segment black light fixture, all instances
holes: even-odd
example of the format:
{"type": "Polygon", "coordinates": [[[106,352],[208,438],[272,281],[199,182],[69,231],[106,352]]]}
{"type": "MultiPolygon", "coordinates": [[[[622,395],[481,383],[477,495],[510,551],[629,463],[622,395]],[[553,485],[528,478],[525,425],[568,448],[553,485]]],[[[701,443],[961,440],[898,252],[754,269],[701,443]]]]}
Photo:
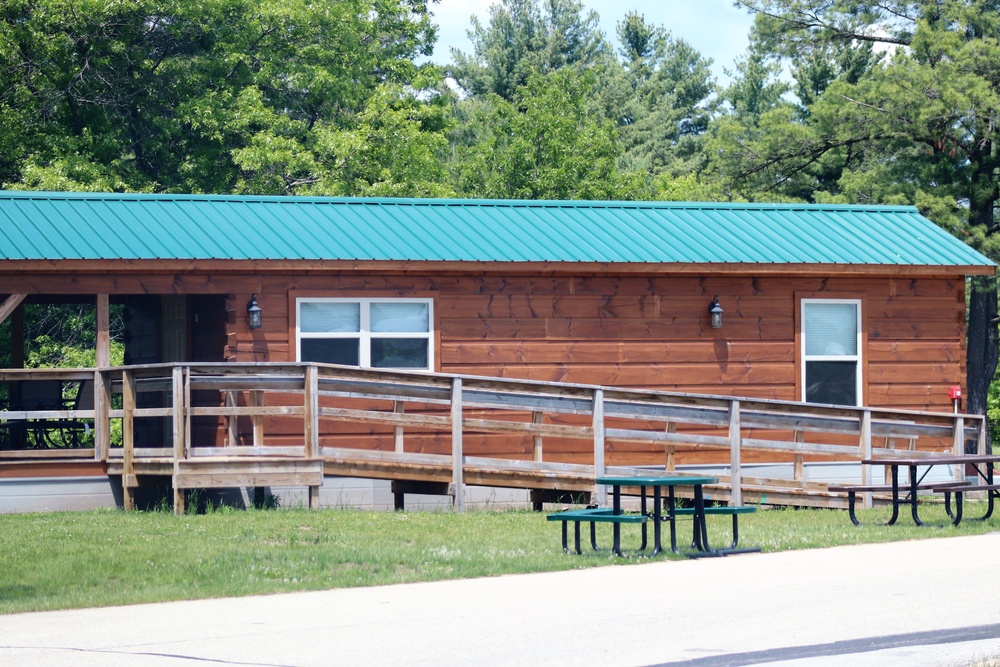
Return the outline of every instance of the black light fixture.
{"type": "Polygon", "coordinates": [[[249,329],[256,329],[261,327],[262,310],[257,302],[257,295],[253,294],[247,305],[248,319],[249,329]]]}
{"type": "Polygon", "coordinates": [[[710,304],[709,308],[711,327],[717,329],[723,327],[723,309],[720,305],[718,296],[716,295],[710,304]]]}

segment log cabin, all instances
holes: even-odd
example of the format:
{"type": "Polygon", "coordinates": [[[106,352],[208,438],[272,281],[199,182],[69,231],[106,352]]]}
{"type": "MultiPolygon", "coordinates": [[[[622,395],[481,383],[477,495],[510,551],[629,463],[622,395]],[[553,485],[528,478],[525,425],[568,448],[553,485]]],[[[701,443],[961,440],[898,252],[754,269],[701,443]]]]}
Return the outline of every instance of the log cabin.
{"type": "MultiPolygon", "coordinates": [[[[995,264],[909,207],[783,204],[375,199],[23,192],[0,192],[0,306],[13,369],[24,365],[23,310],[34,303],[93,303],[98,312],[97,367],[107,366],[108,309],[120,314],[125,366],[179,362],[320,362],[368,368],[416,369],[444,373],[840,405],[950,412],[953,388],[965,383],[966,277],[994,274],[995,264]]],[[[98,461],[86,472],[53,464],[0,471],[5,478],[105,475],[98,461]]],[[[465,444],[468,452],[486,456],[524,448],[522,440],[481,437],[465,444]]],[[[226,430],[213,422],[201,427],[207,444],[224,444],[226,430]]],[[[642,464],[644,454],[623,448],[616,453],[621,462],[642,464]]],[[[385,447],[390,433],[370,433],[372,448],[385,447]]],[[[567,449],[561,456],[570,463],[587,454],[567,449]]],[[[283,444],[280,428],[271,435],[274,444],[283,444]]],[[[355,438],[358,434],[330,433],[331,438],[355,438]]],[[[419,450],[436,451],[432,437],[419,450]]]]}

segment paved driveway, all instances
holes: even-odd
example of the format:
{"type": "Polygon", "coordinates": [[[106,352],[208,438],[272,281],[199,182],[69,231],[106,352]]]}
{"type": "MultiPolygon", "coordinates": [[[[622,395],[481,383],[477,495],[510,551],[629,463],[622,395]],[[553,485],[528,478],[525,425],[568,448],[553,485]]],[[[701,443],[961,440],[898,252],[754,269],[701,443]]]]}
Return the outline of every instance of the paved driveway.
{"type": "Polygon", "coordinates": [[[22,667],[45,665],[101,666],[322,665],[682,665],[703,667],[729,665],[968,665],[973,659],[1000,655],[1000,534],[993,534],[712,559],[655,562],[631,567],[609,567],[553,573],[269,596],[0,616],[0,664],[22,667]]]}

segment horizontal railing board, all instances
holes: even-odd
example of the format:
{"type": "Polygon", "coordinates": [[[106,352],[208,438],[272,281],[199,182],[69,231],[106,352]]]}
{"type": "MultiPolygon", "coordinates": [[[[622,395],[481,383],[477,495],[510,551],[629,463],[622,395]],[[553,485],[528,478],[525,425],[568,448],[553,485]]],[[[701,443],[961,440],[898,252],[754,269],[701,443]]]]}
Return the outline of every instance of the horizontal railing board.
{"type": "Polygon", "coordinates": [[[417,427],[451,428],[451,416],[426,415],[409,413],[396,413],[367,410],[340,408],[320,407],[318,412],[321,417],[345,421],[358,421],[370,423],[377,423],[391,425],[403,425],[417,427]]]}
{"type": "Polygon", "coordinates": [[[507,394],[497,391],[463,387],[463,406],[473,408],[521,410],[540,411],[567,414],[589,414],[592,409],[592,400],[575,397],[554,396],[541,394],[535,395],[507,394]]]}
{"type": "Polygon", "coordinates": [[[0,459],[88,459],[93,460],[95,456],[95,448],[66,449],[43,449],[0,450],[0,459]]]}
{"type": "Polygon", "coordinates": [[[219,459],[229,457],[255,457],[278,456],[302,458],[305,456],[305,448],[300,446],[197,446],[188,450],[190,457],[215,458],[219,459]]]}
{"type": "Polygon", "coordinates": [[[720,436],[680,433],[674,433],[663,431],[651,431],[639,429],[627,429],[607,428],[605,432],[605,438],[609,440],[637,442],[657,442],[698,445],[712,447],[729,447],[731,443],[727,436],[720,436]]]}
{"type": "Polygon", "coordinates": [[[190,409],[190,415],[195,416],[296,416],[304,414],[304,406],[219,406],[217,407],[196,407],[190,409]]]}

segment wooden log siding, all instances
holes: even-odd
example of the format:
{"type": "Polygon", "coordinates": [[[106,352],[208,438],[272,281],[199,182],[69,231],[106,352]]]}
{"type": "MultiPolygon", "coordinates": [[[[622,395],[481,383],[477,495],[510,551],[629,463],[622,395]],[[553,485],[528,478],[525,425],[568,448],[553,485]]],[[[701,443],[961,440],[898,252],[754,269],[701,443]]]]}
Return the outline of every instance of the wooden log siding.
{"type": "MultiPolygon", "coordinates": [[[[319,264],[302,273],[258,267],[254,274],[218,270],[208,276],[166,268],[157,273],[104,274],[75,272],[71,277],[35,274],[29,279],[32,293],[75,294],[166,294],[217,295],[225,302],[226,338],[220,361],[294,362],[294,306],[296,297],[345,296],[432,297],[434,302],[437,372],[784,400],[801,398],[795,316],[799,296],[861,298],[865,324],[864,371],[866,405],[896,409],[951,411],[948,386],[962,384],[965,372],[964,329],[964,279],[953,276],[864,276],[860,267],[855,275],[796,276],[792,267],[761,276],[716,274],[710,276],[632,275],[517,275],[499,266],[487,275],[393,270],[388,263],[386,269],[353,273],[324,271],[319,264]],[[264,327],[251,333],[245,326],[245,305],[250,293],[256,293],[264,311],[264,327]],[[708,328],[707,305],[713,295],[718,293],[726,312],[723,330],[708,328]]],[[[321,419],[320,444],[343,444],[357,435],[381,449],[397,449],[399,426],[321,419]]],[[[483,436],[467,433],[464,443],[468,455],[503,455],[535,449],[537,434],[483,436]]],[[[294,443],[299,415],[256,415],[257,430],[266,432],[271,443],[294,443]]],[[[193,415],[191,438],[198,443],[226,441],[228,420],[202,413],[193,415]]],[[[651,453],[648,444],[608,441],[609,465],[621,460],[663,462],[663,452],[651,453]]],[[[449,446],[438,434],[405,431],[401,440],[415,451],[444,452],[449,446]]],[[[558,440],[559,455],[582,461],[593,455],[586,441],[558,440]]],[[[241,444],[253,444],[248,415],[240,419],[241,444]]],[[[570,417],[545,415],[546,424],[578,426],[570,417]]],[[[680,442],[676,448],[677,464],[696,462],[680,442]]],[[[436,408],[406,403],[405,410],[433,414],[436,408]]],[[[267,391],[267,407],[287,400],[267,391]]],[[[254,395],[241,393],[240,405],[253,406],[254,395]]],[[[752,462],[759,455],[747,451],[744,462],[752,462]]],[[[366,409],[363,400],[352,409],[366,409]]]]}

